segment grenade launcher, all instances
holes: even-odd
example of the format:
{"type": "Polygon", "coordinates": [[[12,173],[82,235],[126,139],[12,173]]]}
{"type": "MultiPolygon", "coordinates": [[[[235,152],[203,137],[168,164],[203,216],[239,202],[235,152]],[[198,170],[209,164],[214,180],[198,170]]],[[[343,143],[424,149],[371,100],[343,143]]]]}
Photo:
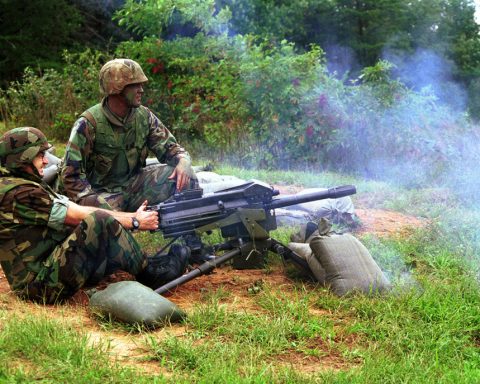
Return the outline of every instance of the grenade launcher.
{"type": "Polygon", "coordinates": [[[278,254],[284,259],[291,261],[306,272],[311,273],[305,260],[287,247],[269,236],[269,232],[277,228],[275,209],[318,200],[348,196],[356,193],[355,187],[351,185],[340,186],[317,192],[279,197],[279,191],[260,181],[253,180],[241,185],[204,195],[202,189],[189,190],[176,194],[166,201],[157,205],[150,206],[149,210],[157,210],[159,214],[159,225],[158,230],[162,232],[164,237],[172,239],[165,248],[176,240],[181,238],[192,259],[198,261],[199,265],[186,274],[158,288],[155,292],[162,294],[201,275],[208,273],[218,266],[233,259],[233,267],[239,269],[262,268],[268,250],[278,254]],[[201,235],[210,233],[215,229],[220,230],[225,242],[211,246],[205,246],[201,240],[201,235]],[[219,256],[213,256],[217,251],[227,251],[219,256]]]}

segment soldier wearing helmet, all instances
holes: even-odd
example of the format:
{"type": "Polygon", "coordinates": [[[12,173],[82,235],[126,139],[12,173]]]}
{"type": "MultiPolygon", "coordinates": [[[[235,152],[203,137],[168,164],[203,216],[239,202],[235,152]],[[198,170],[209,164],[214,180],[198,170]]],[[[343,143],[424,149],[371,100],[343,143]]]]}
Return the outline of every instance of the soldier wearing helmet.
{"type": "Polygon", "coordinates": [[[43,177],[43,168],[41,168],[34,166],[34,162],[38,161],[38,154],[43,153],[51,147],[43,133],[36,128],[30,127],[26,127],[24,128],[17,128],[12,130],[3,138],[0,149],[0,165],[14,171],[21,172],[21,170],[27,167],[38,177],[43,177]]]}
{"type": "Polygon", "coordinates": [[[85,205],[92,205],[129,211],[135,211],[145,199],[152,205],[165,200],[177,190],[197,187],[197,180],[191,165],[191,160],[187,151],[178,144],[174,136],[150,110],[141,104],[144,85],[148,80],[139,64],[130,59],[116,59],[108,62],[101,68],[99,76],[100,87],[104,95],[101,102],[84,112],[75,123],[68,142],[59,180],[59,189],[76,202],[85,205]],[[156,156],[160,164],[146,167],[146,160],[149,150],[156,156]]]}
{"type": "Polygon", "coordinates": [[[100,208],[77,205],[65,196],[55,193],[42,179],[44,167],[48,162],[45,152],[50,146],[44,134],[36,128],[24,127],[11,130],[0,137],[0,264],[13,291],[21,297],[47,303],[51,303],[69,298],[85,285],[94,285],[103,277],[121,269],[135,275],[138,281],[154,289],[182,274],[185,270],[187,255],[161,255],[146,257],[135,240],[127,229],[133,229],[136,221],[139,230],[152,230],[158,228],[158,214],[154,211],[146,211],[146,201],[133,213],[109,211],[100,208]]]}

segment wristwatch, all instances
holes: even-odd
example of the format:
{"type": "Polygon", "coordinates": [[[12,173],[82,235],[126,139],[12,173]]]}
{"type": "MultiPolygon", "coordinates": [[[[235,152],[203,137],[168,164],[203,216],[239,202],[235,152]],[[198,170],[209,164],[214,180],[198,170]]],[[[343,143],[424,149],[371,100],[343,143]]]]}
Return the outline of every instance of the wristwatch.
{"type": "Polygon", "coordinates": [[[138,220],[134,217],[132,217],[132,232],[138,230],[140,226],[140,224],[138,220]]]}

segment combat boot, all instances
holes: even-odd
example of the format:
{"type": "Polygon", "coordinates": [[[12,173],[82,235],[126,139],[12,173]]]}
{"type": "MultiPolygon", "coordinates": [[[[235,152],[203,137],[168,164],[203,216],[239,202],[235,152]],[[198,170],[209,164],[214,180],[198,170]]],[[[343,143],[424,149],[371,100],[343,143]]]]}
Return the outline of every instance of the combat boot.
{"type": "Polygon", "coordinates": [[[142,284],[154,289],[156,289],[163,285],[180,276],[185,272],[190,254],[188,247],[182,246],[178,244],[173,244],[170,248],[168,254],[157,254],[154,256],[147,258],[148,264],[146,268],[136,276],[136,280],[142,284]]]}

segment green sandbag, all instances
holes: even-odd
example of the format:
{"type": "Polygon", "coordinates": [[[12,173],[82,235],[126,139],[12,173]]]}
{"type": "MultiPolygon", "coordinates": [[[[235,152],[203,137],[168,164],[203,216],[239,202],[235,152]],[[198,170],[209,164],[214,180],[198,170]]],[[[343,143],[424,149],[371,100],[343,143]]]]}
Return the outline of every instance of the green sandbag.
{"type": "Polygon", "coordinates": [[[313,253],[311,249],[309,244],[305,243],[290,242],[287,246],[299,256],[306,261],[308,265],[316,280],[322,284],[325,284],[326,275],[325,271],[318,260],[313,253]]]}
{"type": "Polygon", "coordinates": [[[383,291],[390,288],[390,283],[376,263],[367,249],[358,239],[349,234],[336,234],[331,232],[327,234],[315,236],[310,242],[310,246],[314,254],[326,272],[326,282],[334,293],[340,296],[356,291],[370,294],[383,291]]]}
{"type": "Polygon", "coordinates": [[[186,316],[184,312],[173,303],[155,292],[151,289],[135,281],[121,281],[110,285],[104,290],[96,292],[90,299],[89,305],[93,312],[111,316],[117,320],[132,324],[142,324],[150,326],[159,324],[165,321],[178,321],[182,319],[186,316]]]}

